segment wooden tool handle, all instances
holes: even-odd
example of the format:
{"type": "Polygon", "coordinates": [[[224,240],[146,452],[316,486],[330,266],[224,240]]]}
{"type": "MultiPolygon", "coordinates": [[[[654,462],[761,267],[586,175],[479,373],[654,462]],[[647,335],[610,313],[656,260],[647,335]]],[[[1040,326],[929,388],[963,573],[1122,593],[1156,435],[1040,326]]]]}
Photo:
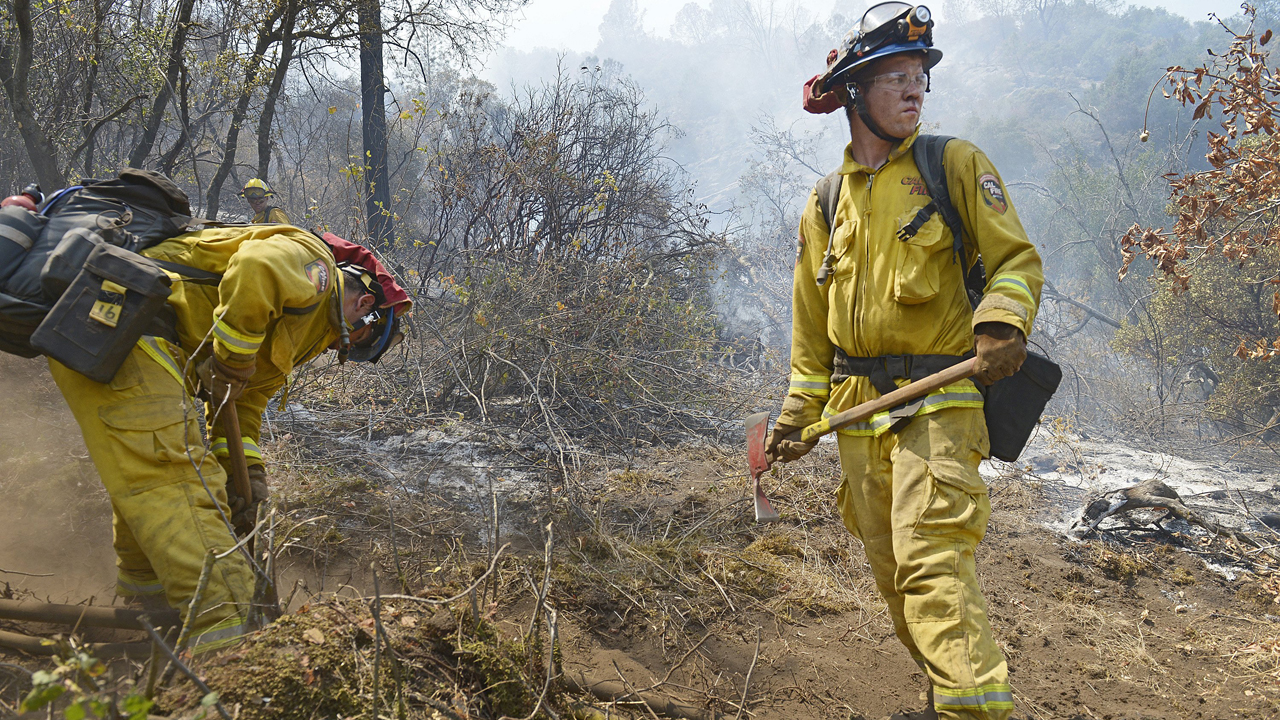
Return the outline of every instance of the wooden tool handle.
{"type": "Polygon", "coordinates": [[[227,400],[219,411],[219,419],[226,438],[232,472],[232,481],[236,491],[245,501],[247,505],[253,503],[253,494],[248,472],[247,462],[244,450],[240,426],[234,401],[227,400]]]}
{"type": "Polygon", "coordinates": [[[788,435],[786,439],[795,441],[810,442],[830,433],[855,423],[863,421],[878,413],[923,396],[951,384],[971,377],[976,371],[976,358],[970,358],[939,372],[899,388],[878,398],[868,401],[788,435]]]}

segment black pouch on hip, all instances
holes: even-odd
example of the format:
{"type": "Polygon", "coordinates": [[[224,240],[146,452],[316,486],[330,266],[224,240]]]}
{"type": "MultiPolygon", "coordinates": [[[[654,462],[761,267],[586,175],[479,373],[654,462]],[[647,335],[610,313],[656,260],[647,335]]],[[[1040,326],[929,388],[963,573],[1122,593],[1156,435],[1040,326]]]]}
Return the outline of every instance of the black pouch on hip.
{"type": "Polygon", "coordinates": [[[93,248],[79,273],[32,335],[31,345],[46,355],[97,382],[105,383],[111,380],[142,335],[154,330],[153,322],[167,306],[171,278],[147,257],[104,243],[93,248]]]}
{"type": "Polygon", "coordinates": [[[1044,356],[1029,351],[1026,359],[1018,372],[987,387],[985,394],[984,412],[990,438],[990,456],[1009,462],[1016,461],[1028,441],[1048,402],[1060,384],[1062,372],[1059,366],[1044,356]]]}

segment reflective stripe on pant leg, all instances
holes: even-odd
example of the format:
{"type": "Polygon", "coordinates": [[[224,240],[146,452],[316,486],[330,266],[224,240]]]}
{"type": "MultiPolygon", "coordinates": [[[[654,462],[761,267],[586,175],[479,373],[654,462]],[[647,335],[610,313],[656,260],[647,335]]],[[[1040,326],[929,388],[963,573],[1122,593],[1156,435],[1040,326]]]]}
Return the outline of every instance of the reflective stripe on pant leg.
{"type": "Polygon", "coordinates": [[[837,435],[842,471],[842,483],[837,491],[837,505],[846,528],[861,541],[879,591],[887,604],[895,633],[915,660],[920,663],[919,651],[909,631],[904,612],[904,602],[894,583],[897,567],[893,552],[891,519],[890,515],[892,467],[889,463],[886,444],[891,438],[879,437],[837,435]]]}
{"type": "Polygon", "coordinates": [[[117,557],[117,595],[123,597],[163,596],[164,592],[163,586],[159,581],[151,564],[144,551],[138,544],[127,524],[116,509],[113,502],[113,544],[117,557]]]}
{"type": "Polygon", "coordinates": [[[935,707],[941,718],[1003,720],[1013,711],[1005,661],[993,638],[975,568],[973,550],[984,534],[991,507],[977,467],[986,449],[986,427],[982,413],[976,409],[952,408],[916,418],[897,438],[894,454],[894,552],[898,567],[895,585],[904,598],[904,613],[911,633],[923,657],[935,696],[935,707]]]}
{"type": "Polygon", "coordinates": [[[992,711],[1003,710],[1013,711],[1013,700],[1010,687],[1006,684],[992,684],[966,690],[947,690],[935,688],[934,693],[935,710],[979,710],[992,717],[992,711]]]}
{"type": "Polygon", "coordinates": [[[238,615],[212,625],[201,631],[193,633],[191,642],[193,654],[197,655],[226,647],[238,642],[251,631],[250,626],[238,615]]]}
{"type": "Polygon", "coordinates": [[[122,597],[128,597],[147,596],[154,595],[159,596],[164,594],[164,587],[158,580],[154,582],[142,584],[137,583],[118,574],[116,586],[116,594],[122,597]]]}
{"type": "MultiPolygon", "coordinates": [[[[185,611],[190,603],[207,551],[224,552],[237,542],[227,526],[225,475],[211,453],[205,452],[193,399],[184,393],[181,380],[144,348],[136,347],[110,384],[96,383],[51,360],[51,371],[81,428],[87,446],[118,515],[149,560],[171,606],[185,611]]],[[[217,562],[202,604],[207,609],[192,623],[196,634],[243,624],[252,595],[252,576],[246,559],[237,553],[217,562]]]]}

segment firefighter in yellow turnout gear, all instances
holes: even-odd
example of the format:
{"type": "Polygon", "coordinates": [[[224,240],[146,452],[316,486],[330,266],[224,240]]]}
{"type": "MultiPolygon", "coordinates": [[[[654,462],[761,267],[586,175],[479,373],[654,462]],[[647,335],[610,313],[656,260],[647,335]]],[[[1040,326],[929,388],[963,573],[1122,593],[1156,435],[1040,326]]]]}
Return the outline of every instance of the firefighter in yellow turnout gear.
{"type": "Polygon", "coordinates": [[[292,224],[291,220],[284,211],[272,203],[276,195],[266,182],[258,178],[251,178],[238,194],[245,199],[254,213],[249,222],[253,224],[292,224]]]}
{"type": "MultiPolygon", "coordinates": [[[[1031,332],[1043,279],[1040,258],[1024,232],[993,164],[972,144],[954,139],[945,148],[946,179],[966,236],[963,268],[956,260],[951,232],[937,212],[912,237],[900,239],[899,231],[931,200],[912,155],[929,70],[941,57],[928,34],[907,35],[914,24],[932,26],[925,9],[894,2],[872,7],[832,60],[821,91],[836,92],[849,121],[852,136],[840,171],[842,182],[830,233],[815,189],[803,213],[794,278],[790,392],[767,446],[774,459],[794,460],[814,446],[782,439],[786,434],[879,396],[874,366],[886,367],[893,387],[908,383],[905,363],[932,360],[944,368],[976,349],[979,381],[988,384],[1015,373],[1025,356],[1025,337],[1031,332]],[[981,256],[987,272],[985,295],[975,311],[968,302],[963,274],[981,256]],[[830,243],[830,270],[822,272],[830,243]]],[[[1005,661],[993,638],[975,569],[974,549],[985,533],[991,505],[977,466],[989,452],[982,393],[967,379],[930,394],[900,418],[884,413],[838,432],[843,480],[835,497],[846,527],[863,542],[878,588],[888,604],[897,635],[929,677],[934,703],[921,717],[1005,719],[1014,710],[1005,661]]]]}
{"type": "MultiPolygon", "coordinates": [[[[375,275],[337,262],[329,245],[321,238],[296,228],[263,226],[213,229],[178,236],[143,252],[154,259],[176,263],[210,274],[208,283],[175,280],[169,303],[178,316],[174,340],[144,335],[110,383],[97,383],[51,360],[52,374],[81,427],[87,447],[112,501],[119,595],[165,602],[187,613],[207,552],[225,553],[237,544],[230,523],[237,507],[251,519],[253,507],[228,496],[227,473],[217,460],[226,458],[226,442],[220,430],[209,428],[213,452],[206,451],[195,405],[201,365],[215,395],[235,398],[257,502],[266,494],[265,474],[258,442],[263,409],[294,367],[321,354],[342,338],[344,323],[361,359],[374,359],[398,338],[396,309],[379,308],[379,299],[357,280],[375,275]]],[[[247,558],[237,552],[218,560],[193,622],[195,651],[202,652],[225,645],[246,632],[255,578],[247,558]]]]}

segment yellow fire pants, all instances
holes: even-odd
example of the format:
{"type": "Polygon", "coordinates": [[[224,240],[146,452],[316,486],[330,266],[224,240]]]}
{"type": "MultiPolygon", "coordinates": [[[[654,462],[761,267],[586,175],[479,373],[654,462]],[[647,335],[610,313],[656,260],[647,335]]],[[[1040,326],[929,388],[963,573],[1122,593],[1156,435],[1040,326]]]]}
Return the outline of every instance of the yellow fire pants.
{"type": "MultiPolygon", "coordinates": [[[[226,475],[203,443],[195,405],[182,380],[181,369],[186,359],[180,349],[162,339],[143,337],[109,384],[97,383],[51,359],[49,369],[81,428],[87,448],[112,502],[119,596],[165,598],[170,606],[186,614],[195,592],[207,551],[225,552],[237,543],[227,524],[226,475]]],[[[196,653],[231,644],[248,630],[246,620],[254,584],[248,561],[237,552],[216,562],[193,623],[192,643],[196,653]]]]}
{"type": "Polygon", "coordinates": [[[914,418],[901,432],[870,436],[838,435],[843,480],[836,497],[845,526],[862,541],[878,587],[888,605],[897,635],[929,677],[933,690],[934,706],[941,718],[1005,720],[1014,710],[1006,663],[993,638],[975,569],[974,549],[985,533],[991,506],[977,467],[988,450],[987,430],[981,409],[948,408],[914,418]]]}

